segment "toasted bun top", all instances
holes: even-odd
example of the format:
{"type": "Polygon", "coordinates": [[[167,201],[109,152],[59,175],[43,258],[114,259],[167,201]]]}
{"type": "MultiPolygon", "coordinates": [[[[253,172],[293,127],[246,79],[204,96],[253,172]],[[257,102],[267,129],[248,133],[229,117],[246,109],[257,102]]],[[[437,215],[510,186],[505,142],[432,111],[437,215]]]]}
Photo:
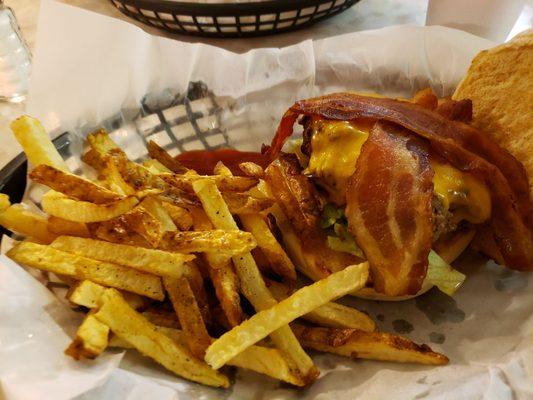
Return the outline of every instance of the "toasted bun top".
{"type": "Polygon", "coordinates": [[[473,125],[492,137],[498,144],[505,148],[523,164],[527,172],[529,181],[530,195],[533,199],[533,28],[513,38],[510,42],[482,52],[474,58],[467,74],[456,90],[452,98],[456,100],[471,99],[473,104],[473,125]]]}

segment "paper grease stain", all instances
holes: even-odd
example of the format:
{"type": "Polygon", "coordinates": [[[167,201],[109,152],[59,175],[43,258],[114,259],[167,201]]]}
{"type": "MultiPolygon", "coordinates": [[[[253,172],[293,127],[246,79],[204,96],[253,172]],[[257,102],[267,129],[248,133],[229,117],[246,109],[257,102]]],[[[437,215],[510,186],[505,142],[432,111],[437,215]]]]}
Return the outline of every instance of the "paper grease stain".
{"type": "Polygon", "coordinates": [[[439,324],[447,322],[458,323],[462,322],[465,318],[465,312],[457,307],[457,302],[451,297],[439,291],[439,290],[435,288],[424,295],[420,296],[415,299],[416,307],[425,314],[428,319],[434,324],[439,324]]]}
{"type": "Polygon", "coordinates": [[[429,334],[429,338],[430,342],[437,344],[443,344],[446,338],[444,334],[436,332],[432,332],[429,334]]]}
{"type": "Polygon", "coordinates": [[[412,332],[414,328],[412,324],[409,322],[403,319],[397,319],[392,322],[393,328],[395,331],[401,334],[404,334],[412,332]]]}
{"type": "Polygon", "coordinates": [[[528,282],[523,273],[512,271],[508,269],[503,270],[498,279],[494,283],[496,290],[504,292],[516,292],[524,290],[527,286],[528,282]]]}

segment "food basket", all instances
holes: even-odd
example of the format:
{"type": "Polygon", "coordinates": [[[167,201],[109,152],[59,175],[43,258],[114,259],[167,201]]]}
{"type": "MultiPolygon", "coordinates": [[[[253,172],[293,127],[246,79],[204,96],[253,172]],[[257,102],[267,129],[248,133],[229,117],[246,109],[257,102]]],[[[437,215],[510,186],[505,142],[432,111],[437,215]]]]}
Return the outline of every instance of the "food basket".
{"type": "Polygon", "coordinates": [[[360,0],[278,0],[258,1],[247,3],[228,3],[212,4],[166,0],[110,0],[122,13],[143,23],[176,33],[208,37],[249,37],[267,35],[285,32],[305,27],[335,15],[347,9],[360,0]]]}

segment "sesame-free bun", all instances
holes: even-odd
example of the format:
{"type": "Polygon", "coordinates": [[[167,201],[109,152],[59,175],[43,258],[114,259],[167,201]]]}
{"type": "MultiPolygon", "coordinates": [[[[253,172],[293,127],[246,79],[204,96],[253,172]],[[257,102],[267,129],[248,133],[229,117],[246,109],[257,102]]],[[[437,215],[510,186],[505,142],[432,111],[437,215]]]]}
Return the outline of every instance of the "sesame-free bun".
{"type": "Polygon", "coordinates": [[[473,60],[467,74],[456,90],[453,96],[454,100],[471,99],[473,106],[473,119],[472,124],[488,135],[500,145],[505,148],[524,165],[529,178],[530,195],[533,199],[533,28],[514,38],[509,42],[488,50],[480,52],[473,60]]]}

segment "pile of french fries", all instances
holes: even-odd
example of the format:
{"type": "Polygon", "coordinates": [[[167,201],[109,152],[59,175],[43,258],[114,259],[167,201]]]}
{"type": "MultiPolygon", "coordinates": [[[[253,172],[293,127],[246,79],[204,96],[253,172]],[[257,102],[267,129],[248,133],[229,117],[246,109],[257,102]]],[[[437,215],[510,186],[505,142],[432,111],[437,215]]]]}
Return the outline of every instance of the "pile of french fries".
{"type": "Polygon", "coordinates": [[[12,130],[23,147],[32,168],[29,175],[34,182],[51,188],[42,198],[40,215],[21,204],[10,205],[8,197],[0,194],[0,224],[21,238],[7,254],[20,264],[54,275],[70,286],[67,299],[86,315],[66,353],[77,360],[98,358],[108,347],[134,349],[152,359],[180,377],[215,387],[229,388],[228,366],[248,369],[297,386],[309,385],[320,374],[304,348],[355,358],[440,365],[448,362],[447,358],[425,346],[392,334],[376,332],[376,325],[367,314],[333,301],[365,286],[368,276],[368,264],[352,265],[308,286],[300,287],[297,280],[298,254],[287,255],[283,243],[290,242],[293,247],[306,238],[297,238],[270,194],[271,190],[262,178],[263,168],[251,163],[242,163],[243,176],[233,176],[227,167],[219,164],[210,176],[201,176],[177,163],[167,152],[151,141],[148,147],[150,158],[141,164],[132,162],[102,129],[88,136],[88,150],[81,159],[95,170],[94,180],[78,176],[70,172],[39,121],[24,115],[12,123],[12,130]]]}

